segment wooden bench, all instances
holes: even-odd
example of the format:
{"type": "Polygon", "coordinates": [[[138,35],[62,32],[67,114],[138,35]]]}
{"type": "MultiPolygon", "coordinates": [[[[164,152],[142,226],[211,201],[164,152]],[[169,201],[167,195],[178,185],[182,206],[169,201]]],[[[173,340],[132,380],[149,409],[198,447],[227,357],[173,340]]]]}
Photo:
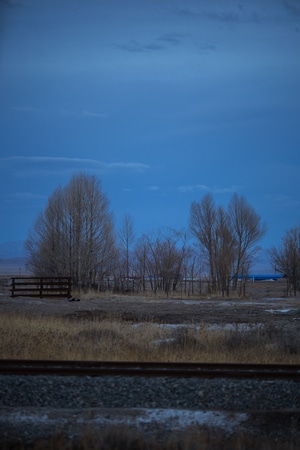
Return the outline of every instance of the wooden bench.
{"type": "Polygon", "coordinates": [[[18,296],[27,297],[37,297],[41,298],[50,297],[61,297],[59,298],[67,297],[71,297],[72,285],[72,281],[71,277],[12,277],[11,280],[11,297],[13,298],[18,296]]]}

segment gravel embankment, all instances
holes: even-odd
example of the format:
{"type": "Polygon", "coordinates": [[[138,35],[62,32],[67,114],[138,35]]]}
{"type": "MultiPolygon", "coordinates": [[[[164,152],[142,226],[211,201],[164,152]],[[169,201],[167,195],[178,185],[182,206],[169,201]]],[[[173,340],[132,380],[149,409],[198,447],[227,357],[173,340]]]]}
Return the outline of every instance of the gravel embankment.
{"type": "Polygon", "coordinates": [[[231,411],[238,410],[259,410],[300,409],[300,382],[280,380],[274,381],[211,379],[181,378],[99,377],[30,376],[0,376],[0,407],[19,407],[82,408],[100,407],[107,408],[158,408],[219,409],[231,411]]]}
{"type": "Polygon", "coordinates": [[[54,433],[63,431],[68,437],[82,434],[86,425],[104,429],[111,424],[122,424],[133,428],[144,433],[172,432],[182,426],[185,429],[194,424],[209,427],[218,427],[226,433],[238,432],[242,429],[260,435],[262,431],[276,438],[299,438],[300,412],[300,383],[292,381],[270,381],[223,379],[120,377],[107,377],[19,376],[0,376],[0,435],[8,441],[13,437],[21,442],[32,441],[39,437],[50,436],[54,433]]]}

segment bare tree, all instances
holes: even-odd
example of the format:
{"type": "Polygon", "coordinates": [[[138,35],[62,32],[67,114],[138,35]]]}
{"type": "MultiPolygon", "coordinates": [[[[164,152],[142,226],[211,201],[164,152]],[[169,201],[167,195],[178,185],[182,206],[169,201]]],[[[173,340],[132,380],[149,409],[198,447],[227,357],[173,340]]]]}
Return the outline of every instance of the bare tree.
{"type": "Polygon", "coordinates": [[[151,273],[148,273],[148,261],[149,243],[148,238],[144,233],[136,242],[134,250],[134,256],[136,269],[136,273],[140,281],[141,289],[146,292],[146,280],[148,276],[151,276],[151,273]]]}
{"type": "Polygon", "coordinates": [[[125,214],[123,217],[120,230],[118,235],[120,243],[120,263],[123,270],[121,270],[122,274],[121,275],[123,279],[125,279],[126,290],[128,291],[134,288],[133,282],[130,284],[129,279],[132,278],[133,274],[132,248],[135,240],[135,236],[133,219],[129,214],[125,214]]]}
{"type": "MultiPolygon", "coordinates": [[[[208,287],[211,292],[221,291],[224,296],[225,293],[229,294],[230,283],[233,274],[234,278],[233,288],[236,289],[239,276],[242,275],[242,279],[246,280],[250,268],[258,251],[257,244],[266,232],[266,226],[261,223],[260,217],[255,211],[253,207],[249,205],[244,197],[234,194],[229,204],[228,211],[221,207],[216,208],[213,198],[211,194],[206,194],[200,202],[193,202],[191,206],[190,215],[190,227],[193,234],[197,239],[200,246],[201,253],[203,254],[208,268],[209,276],[209,283],[208,287]]],[[[242,289],[241,294],[245,295],[245,284],[241,283],[242,289]]]]}
{"type": "Polygon", "coordinates": [[[218,291],[221,291],[223,296],[226,294],[229,295],[230,285],[233,269],[236,250],[236,241],[228,214],[221,205],[217,210],[216,218],[215,241],[214,249],[215,254],[214,256],[215,260],[217,283],[218,291]]]}
{"type": "Polygon", "coordinates": [[[272,247],[269,251],[269,257],[277,271],[286,277],[287,283],[287,295],[291,288],[295,297],[300,285],[300,225],[288,229],[282,239],[282,243],[278,248],[272,247]]]}
{"type": "Polygon", "coordinates": [[[196,291],[195,286],[197,286],[197,292],[201,295],[201,278],[203,269],[203,265],[197,251],[197,247],[188,245],[186,245],[185,250],[185,254],[182,262],[182,266],[181,273],[182,271],[181,284],[181,292],[183,291],[186,296],[194,295],[196,291]]]}
{"type": "Polygon", "coordinates": [[[56,276],[69,274],[69,262],[64,258],[66,251],[66,246],[62,237],[65,231],[63,219],[63,212],[65,204],[61,188],[57,188],[49,199],[46,209],[39,214],[35,222],[33,230],[29,234],[28,238],[25,245],[30,257],[29,263],[36,273],[39,275],[55,274],[56,276]]]}
{"type": "Polygon", "coordinates": [[[228,209],[236,241],[236,254],[234,268],[234,289],[236,288],[239,274],[244,282],[241,285],[245,295],[245,280],[247,279],[247,275],[259,251],[258,242],[260,241],[267,231],[266,224],[262,223],[261,219],[252,206],[247,201],[244,196],[239,196],[235,193],[231,199],[228,209]]]}
{"type": "Polygon", "coordinates": [[[182,274],[183,263],[186,253],[186,238],[185,234],[172,229],[168,229],[163,234],[162,231],[155,241],[155,247],[157,267],[157,275],[161,278],[162,288],[168,296],[171,291],[175,291],[182,274]]]}
{"type": "Polygon", "coordinates": [[[155,293],[159,290],[165,291],[168,296],[171,291],[176,290],[179,281],[182,275],[183,263],[186,253],[186,238],[185,234],[169,228],[168,229],[160,230],[156,233],[152,235],[143,235],[137,242],[135,253],[138,263],[138,272],[142,278],[144,288],[147,278],[151,288],[155,293]]]}
{"type": "Polygon", "coordinates": [[[212,194],[207,194],[202,198],[201,202],[193,202],[190,209],[190,228],[193,234],[197,239],[199,243],[207,264],[209,272],[209,278],[210,282],[209,287],[210,291],[216,291],[216,271],[214,254],[216,223],[216,209],[212,194]]]}
{"type": "Polygon", "coordinates": [[[56,276],[61,275],[70,275],[73,279],[74,284],[79,287],[83,285],[88,286],[100,279],[107,273],[116,255],[115,248],[115,241],[112,218],[108,208],[108,201],[101,189],[100,182],[93,176],[81,173],[73,176],[66,187],[56,189],[49,198],[45,209],[37,218],[26,242],[26,246],[30,263],[34,272],[40,275],[56,276]]]}

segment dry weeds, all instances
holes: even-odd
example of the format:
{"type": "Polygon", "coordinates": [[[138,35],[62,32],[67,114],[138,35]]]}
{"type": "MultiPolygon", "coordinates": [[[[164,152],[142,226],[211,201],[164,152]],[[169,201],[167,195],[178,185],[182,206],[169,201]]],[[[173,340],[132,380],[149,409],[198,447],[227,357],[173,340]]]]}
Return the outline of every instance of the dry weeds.
{"type": "Polygon", "coordinates": [[[71,440],[62,434],[55,435],[47,439],[40,439],[28,445],[19,442],[11,443],[0,448],[7,450],[117,450],[227,450],[243,450],[247,449],[264,450],[295,450],[299,448],[299,439],[271,439],[267,436],[257,436],[246,433],[242,433],[229,437],[225,434],[215,430],[198,430],[192,427],[183,433],[174,432],[150,437],[140,434],[135,433],[128,429],[120,427],[110,427],[105,432],[99,433],[95,430],[88,431],[85,436],[78,439],[71,440]]]}
{"type": "MultiPolygon", "coordinates": [[[[28,301],[23,299],[14,302],[2,300],[2,312],[0,316],[0,358],[87,360],[174,361],[277,363],[300,363],[299,317],[288,316],[284,319],[282,314],[271,315],[265,311],[268,306],[258,304],[257,299],[263,295],[259,291],[245,307],[234,301],[229,307],[219,305],[217,301],[213,303],[199,303],[185,307],[175,302],[171,305],[155,299],[112,296],[108,298],[107,294],[99,300],[94,300],[94,294],[88,294],[78,303],[28,301]],[[172,322],[174,326],[167,326],[165,322],[172,322]],[[235,324],[228,329],[228,323],[235,324]],[[144,320],[145,316],[153,319],[144,320]],[[183,327],[180,322],[186,322],[183,327]]],[[[64,436],[55,436],[28,446],[20,442],[10,443],[8,447],[3,446],[0,438],[0,448],[21,449],[89,449],[93,450],[130,449],[166,449],[170,450],[189,449],[250,449],[295,450],[300,444],[287,435],[285,439],[271,439],[266,430],[266,435],[239,434],[229,437],[213,429],[192,430],[182,436],[166,435],[163,443],[158,437],[136,436],[131,430],[118,428],[100,434],[94,429],[76,443],[64,436]]],[[[299,309],[299,299],[295,299],[293,308],[299,309]]],[[[263,292],[273,297],[273,291],[263,292]]]]}
{"type": "Polygon", "coordinates": [[[237,325],[232,329],[228,329],[224,326],[213,329],[206,325],[168,326],[151,322],[134,323],[120,319],[101,319],[96,316],[81,320],[62,318],[54,316],[41,316],[26,314],[3,313],[0,317],[0,358],[23,359],[43,359],[121,361],[137,361],[228,362],[277,363],[300,363],[300,336],[289,327],[283,328],[274,324],[242,328],[237,325]]]}

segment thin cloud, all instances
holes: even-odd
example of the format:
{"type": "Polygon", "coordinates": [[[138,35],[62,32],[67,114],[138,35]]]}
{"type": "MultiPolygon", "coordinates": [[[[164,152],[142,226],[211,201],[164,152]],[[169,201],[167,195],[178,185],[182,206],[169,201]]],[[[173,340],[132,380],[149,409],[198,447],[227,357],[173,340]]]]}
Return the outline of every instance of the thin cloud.
{"type": "Polygon", "coordinates": [[[143,173],[151,167],[149,165],[137,162],[126,162],[106,163],[102,161],[93,159],[72,158],[62,157],[37,156],[33,157],[13,156],[15,157],[0,158],[1,166],[3,170],[7,170],[7,165],[11,165],[17,176],[28,176],[33,174],[40,175],[48,174],[49,175],[60,173],[64,171],[83,170],[98,171],[102,173],[120,172],[137,173],[143,173]]]}
{"type": "Polygon", "coordinates": [[[242,21],[242,15],[237,12],[230,11],[224,10],[204,10],[199,14],[202,16],[210,20],[215,21],[226,23],[238,23],[242,21]]]}
{"type": "Polygon", "coordinates": [[[172,33],[167,33],[162,35],[157,39],[160,41],[162,41],[169,44],[176,45],[182,44],[184,41],[188,36],[188,34],[184,33],[170,32],[172,33]]]}
{"type": "Polygon", "coordinates": [[[233,193],[239,190],[236,186],[231,186],[233,187],[222,187],[224,188],[215,187],[212,189],[212,193],[219,194],[224,194],[233,193]]]}
{"type": "Polygon", "coordinates": [[[174,7],[170,10],[177,15],[187,17],[194,17],[199,14],[198,13],[190,8],[184,7],[174,7]]]}
{"type": "Polygon", "coordinates": [[[194,192],[199,191],[210,191],[210,189],[208,186],[204,185],[187,185],[185,186],[179,186],[178,188],[179,192],[186,193],[194,192]]]}
{"type": "Polygon", "coordinates": [[[100,164],[109,170],[126,170],[140,172],[145,172],[143,171],[150,168],[150,166],[146,165],[147,164],[133,162],[127,163],[123,162],[115,163],[111,163],[109,164],[101,162],[100,164]]]}
{"type": "Polygon", "coordinates": [[[24,113],[44,113],[44,111],[38,108],[33,107],[29,106],[14,106],[9,109],[12,111],[14,111],[24,113]]]}
{"type": "Polygon", "coordinates": [[[135,40],[132,40],[125,44],[117,44],[116,47],[121,50],[134,53],[148,52],[151,51],[159,51],[164,49],[164,46],[161,45],[154,42],[152,43],[144,44],[135,40]]]}
{"type": "Polygon", "coordinates": [[[62,116],[68,116],[79,117],[88,118],[105,119],[109,117],[109,116],[106,112],[102,112],[102,113],[86,110],[79,111],[79,112],[67,110],[62,109],[59,113],[62,116]]]}
{"type": "Polygon", "coordinates": [[[177,191],[184,193],[193,193],[201,191],[204,192],[210,192],[216,194],[224,194],[233,193],[240,189],[237,189],[239,188],[235,186],[227,187],[210,187],[206,185],[202,184],[198,184],[194,185],[179,186],[177,191]]]}
{"type": "Polygon", "coordinates": [[[1,5],[4,6],[11,7],[15,7],[20,6],[14,2],[10,0],[0,0],[0,7],[1,5]]]}
{"type": "Polygon", "coordinates": [[[281,207],[299,207],[300,203],[300,200],[298,200],[290,196],[282,194],[278,194],[274,195],[270,195],[266,197],[281,207]]]}
{"type": "Polygon", "coordinates": [[[151,185],[153,186],[148,186],[147,190],[152,191],[158,191],[159,189],[159,187],[157,186],[151,185]]]}
{"type": "Polygon", "coordinates": [[[184,33],[170,32],[172,33],[168,33],[161,35],[158,39],[158,41],[162,41],[163,42],[167,45],[168,44],[175,46],[183,45],[183,44],[192,42],[201,53],[207,53],[207,52],[216,50],[216,46],[214,43],[206,41],[200,42],[199,43],[195,42],[193,38],[190,34],[184,33]]]}
{"type": "MultiPolygon", "coordinates": [[[[60,115],[65,116],[72,116],[77,117],[90,118],[105,119],[109,117],[109,115],[105,112],[98,112],[87,110],[82,110],[78,112],[74,111],[66,110],[62,109],[59,113],[60,115]]],[[[23,113],[31,113],[42,114],[46,113],[46,111],[39,108],[28,106],[14,106],[9,109],[12,111],[23,113]]]]}
{"type": "Polygon", "coordinates": [[[259,16],[256,12],[252,12],[248,14],[245,10],[239,6],[235,9],[205,8],[190,9],[192,8],[173,8],[172,10],[174,14],[181,16],[200,19],[204,19],[216,22],[219,22],[227,24],[250,23],[255,23],[259,22],[259,16]]]}
{"type": "Polygon", "coordinates": [[[81,113],[82,116],[87,117],[92,117],[102,119],[104,119],[108,117],[108,114],[106,113],[101,113],[93,112],[85,110],[84,109],[81,113]]]}
{"type": "Polygon", "coordinates": [[[199,43],[196,43],[196,47],[200,53],[202,53],[207,54],[208,52],[215,51],[216,49],[216,45],[212,43],[208,42],[203,42],[199,43]]]}
{"type": "Polygon", "coordinates": [[[289,1],[285,0],[283,2],[284,7],[286,8],[288,12],[294,16],[296,16],[300,17],[300,9],[299,7],[295,5],[290,3],[289,1]]]}

